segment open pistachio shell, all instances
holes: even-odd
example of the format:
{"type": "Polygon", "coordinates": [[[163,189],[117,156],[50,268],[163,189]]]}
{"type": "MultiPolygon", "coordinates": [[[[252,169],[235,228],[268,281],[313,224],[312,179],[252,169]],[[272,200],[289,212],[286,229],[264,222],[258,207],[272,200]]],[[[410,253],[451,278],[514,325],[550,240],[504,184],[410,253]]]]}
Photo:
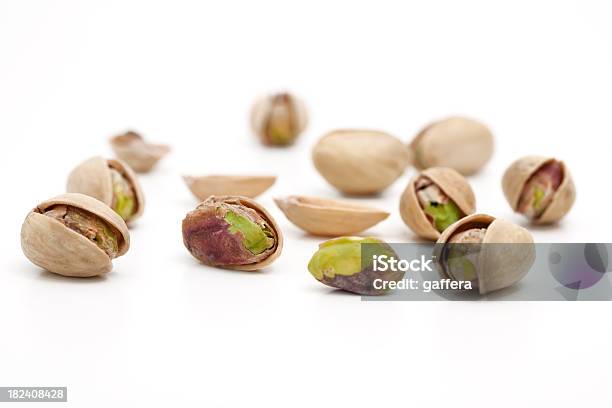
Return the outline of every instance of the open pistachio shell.
{"type": "Polygon", "coordinates": [[[279,93],[260,98],[254,104],[251,111],[251,123],[253,130],[264,144],[269,145],[275,145],[279,146],[292,144],[307,126],[308,119],[306,107],[300,99],[288,93],[279,93]]]}
{"type": "Polygon", "coordinates": [[[351,235],[367,229],[387,218],[390,213],[373,208],[344,201],[302,196],[290,196],[283,198],[275,198],[275,202],[289,220],[297,226],[307,232],[315,235],[332,236],[351,235]]]}
{"type": "Polygon", "coordinates": [[[423,238],[431,240],[436,240],[440,237],[440,233],[419,202],[417,195],[416,182],[421,177],[425,177],[432,181],[458,208],[463,216],[473,214],[476,208],[476,201],[475,196],[468,182],[463,176],[453,169],[441,167],[435,167],[428,169],[413,177],[404,191],[400,199],[400,214],[403,220],[406,224],[414,233],[423,238]]]}
{"type": "Polygon", "coordinates": [[[120,160],[110,159],[106,159],[97,155],[85,161],[72,170],[68,178],[67,187],[67,192],[72,193],[79,193],[88,195],[101,201],[121,214],[125,221],[129,223],[135,220],[141,216],[144,210],[145,202],[142,190],[135,174],[131,168],[125,163],[120,160]],[[128,207],[124,204],[127,200],[123,196],[118,196],[118,191],[113,180],[113,176],[111,169],[116,170],[130,187],[130,203],[128,207]]]}
{"type": "Polygon", "coordinates": [[[315,146],[312,155],[314,165],[321,175],[332,185],[343,193],[357,195],[371,195],[381,192],[395,181],[404,171],[410,160],[410,152],[402,142],[393,136],[383,132],[370,130],[335,130],[323,136],[315,146]]]}
{"type": "Polygon", "coordinates": [[[461,117],[451,117],[431,123],[417,134],[410,145],[414,155],[414,164],[419,169],[425,169],[431,167],[450,167],[465,175],[470,175],[475,173],[483,167],[492,157],[494,144],[492,133],[485,125],[472,119],[461,117]]]}
{"type": "Polygon", "coordinates": [[[522,279],[528,272],[535,259],[535,248],[531,234],[524,228],[500,219],[484,214],[472,214],[458,221],[443,232],[437,242],[434,254],[443,276],[452,280],[453,276],[448,269],[448,265],[445,259],[445,246],[451,242],[456,234],[473,229],[486,229],[476,258],[475,269],[479,293],[484,294],[511,286],[522,279]]]}
{"type": "Polygon", "coordinates": [[[505,196],[508,202],[514,211],[519,212],[519,203],[526,185],[530,179],[535,174],[544,166],[552,162],[556,162],[560,164],[562,172],[562,179],[560,184],[554,193],[550,202],[539,216],[528,217],[534,224],[544,224],[556,222],[566,215],[574,204],[576,196],[576,188],[569,170],[564,162],[558,161],[554,158],[541,156],[527,156],[513,162],[504,173],[502,180],[502,188],[505,196]]]}
{"type": "Polygon", "coordinates": [[[117,157],[125,162],[135,171],[141,173],[149,172],[159,160],[169,153],[170,147],[166,145],[147,143],[139,133],[129,131],[125,133],[114,137],[110,139],[110,143],[113,150],[117,157]]]}
{"type": "Polygon", "coordinates": [[[51,272],[65,276],[84,277],[96,276],[109,272],[112,268],[112,258],[121,256],[128,251],[130,243],[129,233],[125,222],[107,206],[98,200],[82,194],[64,194],[41,203],[28,214],[22,226],[21,235],[21,246],[26,257],[34,264],[51,272]],[[48,211],[58,207],[75,209],[85,222],[91,222],[94,226],[99,227],[105,238],[112,240],[113,248],[107,252],[96,242],[101,236],[94,235],[94,230],[85,226],[84,230],[90,237],[78,232],[59,220],[48,215],[48,211]]]}
{"type": "Polygon", "coordinates": [[[219,175],[211,175],[198,177],[190,176],[184,176],[183,179],[195,197],[202,201],[212,195],[223,196],[221,195],[242,196],[254,198],[266,191],[276,182],[276,176],[241,176],[219,175]]]}
{"type": "Polygon", "coordinates": [[[183,241],[189,252],[197,259],[207,265],[236,270],[253,271],[261,269],[269,265],[280,256],[283,245],[283,235],[276,222],[265,208],[250,198],[237,196],[210,196],[194,210],[187,214],[182,224],[183,241]]]}

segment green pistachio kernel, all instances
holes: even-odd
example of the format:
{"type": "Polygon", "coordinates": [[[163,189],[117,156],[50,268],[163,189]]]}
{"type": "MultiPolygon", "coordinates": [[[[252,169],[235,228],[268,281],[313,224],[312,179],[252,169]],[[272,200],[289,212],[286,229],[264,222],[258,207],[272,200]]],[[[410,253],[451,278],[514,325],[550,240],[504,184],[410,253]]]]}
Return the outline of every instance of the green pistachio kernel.
{"type": "Polygon", "coordinates": [[[431,216],[434,220],[435,227],[439,232],[443,232],[446,228],[461,219],[462,215],[461,211],[454,202],[450,201],[442,205],[441,203],[431,202],[425,207],[425,212],[431,216]]]}
{"type": "Polygon", "coordinates": [[[533,207],[535,210],[539,210],[542,204],[542,202],[545,196],[545,191],[541,188],[537,186],[535,186],[533,192],[533,207]]]}
{"type": "Polygon", "coordinates": [[[241,233],[243,237],[243,244],[252,254],[257,255],[274,246],[274,238],[272,232],[266,225],[262,226],[252,221],[248,218],[232,211],[228,211],[224,219],[230,226],[229,231],[232,233],[241,233]]]}

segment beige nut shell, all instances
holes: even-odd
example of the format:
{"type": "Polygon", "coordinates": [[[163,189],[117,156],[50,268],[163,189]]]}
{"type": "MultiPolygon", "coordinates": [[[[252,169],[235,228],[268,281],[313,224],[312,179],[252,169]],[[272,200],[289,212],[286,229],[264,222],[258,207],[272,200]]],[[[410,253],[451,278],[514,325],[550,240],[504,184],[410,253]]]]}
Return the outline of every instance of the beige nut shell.
{"type": "Polygon", "coordinates": [[[97,199],[109,206],[112,206],[113,194],[112,180],[109,165],[125,174],[127,179],[133,186],[137,203],[137,210],[133,216],[128,220],[128,223],[133,222],[143,214],[145,205],[144,196],[136,175],[129,165],[118,159],[106,159],[100,156],[96,156],[89,159],[78,165],[69,175],[67,185],[67,192],[72,193],[79,193],[87,195],[97,199]]]}
{"type": "Polygon", "coordinates": [[[170,147],[166,145],[147,143],[139,134],[130,131],[124,134],[113,137],[109,141],[112,149],[118,158],[126,163],[135,171],[139,173],[145,173],[151,171],[159,160],[169,153],[170,147]]]}
{"type": "Polygon", "coordinates": [[[289,220],[303,230],[311,234],[320,236],[335,237],[356,234],[373,226],[388,217],[389,213],[378,209],[345,201],[303,196],[290,196],[283,198],[277,198],[273,200],[289,220]]]}
{"type": "Polygon", "coordinates": [[[410,152],[402,142],[393,136],[383,132],[370,130],[346,130],[334,130],[323,136],[314,147],[312,156],[315,167],[328,182],[343,193],[355,195],[371,195],[381,192],[395,181],[404,171],[410,160],[410,152]]]}
{"type": "Polygon", "coordinates": [[[195,197],[202,201],[212,195],[220,195],[242,196],[254,198],[266,191],[276,182],[276,176],[241,176],[219,175],[211,175],[209,176],[184,176],[183,178],[186,184],[195,197]]]}
{"type": "Polygon", "coordinates": [[[104,274],[112,270],[112,261],[108,255],[94,243],[82,235],[70,229],[57,220],[43,214],[45,210],[55,205],[66,205],[82,209],[99,217],[112,226],[121,234],[118,256],[124,255],[128,251],[130,244],[130,236],[125,222],[113,211],[103,203],[86,195],[69,193],[44,201],[28,214],[22,226],[21,235],[21,244],[24,255],[34,264],[51,272],[65,276],[80,277],[89,277],[104,274]]]}
{"type": "MultiPolygon", "coordinates": [[[[255,101],[251,109],[250,118],[251,126],[254,133],[258,135],[263,140],[267,139],[264,134],[269,118],[274,107],[275,94],[260,97],[260,98],[255,101]]],[[[290,108],[291,115],[295,115],[292,119],[294,125],[296,136],[303,132],[308,124],[308,113],[305,103],[299,98],[291,94],[286,94],[289,98],[290,108]]]]}
{"type": "Polygon", "coordinates": [[[484,124],[465,117],[450,117],[429,124],[417,134],[410,145],[415,157],[415,166],[419,169],[423,169],[440,166],[453,168],[464,175],[471,175],[480,170],[490,159],[493,153],[494,145],[493,136],[491,132],[484,124]]]}
{"type": "MultiPolygon", "coordinates": [[[[527,274],[535,259],[535,248],[532,236],[528,230],[512,223],[484,214],[473,214],[458,221],[446,229],[441,235],[436,244],[436,255],[440,260],[439,253],[443,245],[447,243],[454,234],[472,228],[487,228],[482,244],[521,244],[519,245],[486,245],[481,249],[476,266],[479,292],[483,294],[508,287],[518,282],[527,274]]],[[[450,277],[443,268],[442,272],[445,277],[450,277]]]]}
{"type": "Polygon", "coordinates": [[[400,199],[400,214],[403,220],[406,224],[414,233],[423,238],[436,241],[440,236],[440,233],[432,224],[418,200],[416,192],[415,184],[419,177],[424,176],[431,180],[456,204],[463,214],[468,215],[473,214],[476,209],[476,199],[474,193],[467,180],[454,169],[441,167],[434,167],[423,171],[418,175],[412,178],[403,193],[400,199]]]}
{"type": "MultiPolygon", "coordinates": [[[[554,158],[534,155],[524,157],[513,162],[505,172],[502,178],[502,188],[506,199],[514,211],[518,210],[519,201],[525,185],[532,175],[545,164],[554,160],[554,158]]],[[[569,170],[563,161],[559,161],[563,170],[563,179],[552,200],[549,205],[539,217],[530,221],[536,224],[544,224],[556,222],[568,213],[575,201],[576,195],[576,188],[569,170]]]]}

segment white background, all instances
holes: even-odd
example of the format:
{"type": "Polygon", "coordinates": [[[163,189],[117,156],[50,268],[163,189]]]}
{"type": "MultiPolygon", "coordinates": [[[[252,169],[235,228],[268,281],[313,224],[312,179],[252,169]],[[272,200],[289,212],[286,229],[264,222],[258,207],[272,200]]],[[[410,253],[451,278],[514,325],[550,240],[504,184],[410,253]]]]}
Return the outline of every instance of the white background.
{"type": "MultiPolygon", "coordinates": [[[[504,202],[499,183],[505,166],[523,154],[539,153],[564,158],[574,175],[579,195],[574,209],[558,227],[533,229],[537,241],[610,242],[610,138],[612,134],[612,4],[608,1],[539,1],[317,2],[265,1],[186,2],[114,1],[0,1],[0,123],[2,191],[0,245],[0,386],[68,385],[70,407],[142,406],[281,407],[294,406],[568,406],[610,407],[611,303],[435,302],[363,302],[356,296],[332,290],[314,281],[305,267],[320,240],[303,234],[274,207],[271,197],[293,194],[339,197],[311,166],[310,148],[323,133],[336,127],[364,127],[384,129],[407,142],[428,121],[450,114],[466,114],[488,123],[496,137],[496,155],[483,172],[472,179],[480,210],[521,223],[504,202]],[[21,220],[38,202],[63,192],[68,171],[77,163],[95,154],[111,155],[106,138],[129,127],[141,131],[149,140],[170,143],[174,151],[154,172],[140,178],[148,201],[145,214],[132,231],[132,247],[106,278],[83,280],[67,279],[43,272],[29,263],[19,249],[21,220]],[[259,199],[278,219],[287,239],[282,258],[262,273],[233,272],[200,266],[182,246],[180,221],[197,204],[179,177],[187,173],[276,173],[279,182],[259,199]],[[310,108],[311,125],[296,145],[288,149],[263,149],[250,133],[247,122],[249,107],[255,95],[284,88],[302,96],[310,108]]],[[[410,241],[415,238],[402,223],[397,210],[399,195],[414,172],[410,170],[380,197],[359,200],[392,211],[392,217],[367,232],[390,241],[410,241]]]]}

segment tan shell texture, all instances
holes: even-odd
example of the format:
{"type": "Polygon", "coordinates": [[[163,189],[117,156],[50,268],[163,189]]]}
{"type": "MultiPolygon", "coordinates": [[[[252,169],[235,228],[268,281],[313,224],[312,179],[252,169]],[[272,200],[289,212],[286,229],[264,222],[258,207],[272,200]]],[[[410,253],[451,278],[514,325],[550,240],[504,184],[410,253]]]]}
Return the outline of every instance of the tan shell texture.
{"type": "Polygon", "coordinates": [[[158,161],[170,152],[170,147],[166,145],[148,143],[137,133],[130,131],[114,137],[110,139],[110,143],[111,147],[118,158],[126,163],[135,171],[141,173],[145,173],[151,171],[158,161]]]}
{"type": "Polygon", "coordinates": [[[410,152],[400,140],[384,132],[368,130],[335,130],[322,137],[314,147],[312,156],[315,167],[324,178],[341,192],[354,195],[371,195],[381,192],[395,181],[404,171],[410,160],[410,152]]]}
{"type": "MultiPolygon", "coordinates": [[[[517,211],[519,201],[525,185],[532,175],[543,166],[549,162],[555,160],[554,158],[534,155],[521,158],[512,163],[505,172],[502,178],[502,188],[506,199],[514,211],[517,211]]],[[[569,170],[564,162],[560,162],[563,170],[563,180],[554,195],[552,201],[539,218],[530,220],[535,224],[544,224],[553,223],[559,220],[569,212],[575,202],[576,194],[576,188],[569,170]]]]}
{"type": "Polygon", "coordinates": [[[415,166],[419,169],[425,169],[431,167],[450,167],[465,175],[470,175],[479,171],[490,159],[493,153],[494,145],[493,136],[490,130],[480,122],[464,117],[451,117],[429,124],[414,138],[410,145],[414,155],[415,166]]]}
{"type": "Polygon", "coordinates": [[[130,244],[130,239],[127,227],[122,218],[104,204],[97,200],[83,194],[65,194],[41,203],[28,214],[22,226],[21,235],[21,244],[24,254],[31,262],[40,267],[54,273],[66,276],[79,277],[90,277],[104,274],[112,270],[112,261],[108,255],[94,243],[82,235],[70,229],[57,220],[42,214],[47,209],[55,205],[66,205],[82,209],[101,218],[117,230],[121,235],[118,256],[124,255],[128,251],[130,244]]]}
{"type": "MultiPolygon", "coordinates": [[[[280,96],[281,94],[274,94],[261,97],[256,100],[252,107],[250,117],[252,130],[264,143],[271,144],[266,134],[266,128],[274,107],[274,101],[276,96],[280,96]]],[[[308,114],[306,106],[300,98],[290,94],[286,94],[288,102],[290,106],[286,106],[287,114],[292,116],[289,119],[293,125],[296,137],[304,131],[308,124],[308,114]]]]}
{"type": "MultiPolygon", "coordinates": [[[[484,214],[473,214],[458,221],[445,230],[436,244],[446,244],[454,234],[472,228],[487,228],[483,242],[485,244],[478,255],[477,273],[479,292],[483,294],[508,287],[518,282],[527,274],[535,259],[535,248],[532,236],[528,230],[512,223],[484,214]]],[[[443,271],[448,278],[447,272],[443,271]]]]}
{"type": "Polygon", "coordinates": [[[110,166],[123,173],[134,188],[137,205],[137,209],[135,213],[128,222],[133,222],[143,214],[145,206],[145,201],[144,196],[136,175],[132,169],[125,163],[120,160],[112,159],[106,159],[100,156],[96,156],[86,160],[77,166],[69,175],[67,185],[67,192],[72,193],[81,193],[97,199],[109,206],[112,206],[113,193],[112,181],[109,166],[110,166]]]}
{"type": "Polygon", "coordinates": [[[202,201],[212,195],[219,195],[242,196],[251,198],[255,198],[267,190],[276,182],[276,176],[241,176],[219,175],[211,175],[198,177],[192,176],[184,176],[183,178],[188,187],[195,197],[202,201]]]}
{"type": "Polygon", "coordinates": [[[431,180],[454,202],[465,215],[469,215],[474,213],[476,209],[476,199],[473,191],[468,182],[463,176],[453,169],[440,167],[436,167],[425,170],[411,179],[400,199],[400,214],[403,220],[410,229],[420,237],[431,240],[437,240],[440,236],[440,232],[434,227],[417,199],[415,184],[420,176],[426,176],[431,180]]]}
{"type": "Polygon", "coordinates": [[[334,237],[354,234],[365,230],[375,225],[388,217],[390,213],[377,209],[344,201],[302,196],[290,196],[283,198],[275,198],[275,203],[292,223],[308,233],[321,236],[334,237]]]}

